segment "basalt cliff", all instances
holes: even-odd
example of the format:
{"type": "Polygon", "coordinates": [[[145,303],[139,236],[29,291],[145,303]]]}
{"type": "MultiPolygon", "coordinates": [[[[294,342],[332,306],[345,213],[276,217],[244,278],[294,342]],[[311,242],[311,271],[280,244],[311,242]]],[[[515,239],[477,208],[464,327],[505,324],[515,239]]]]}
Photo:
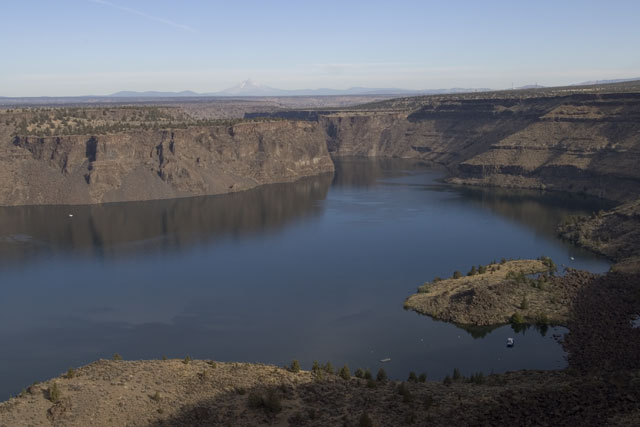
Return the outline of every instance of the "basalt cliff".
{"type": "Polygon", "coordinates": [[[0,111],[0,205],[55,204],[84,204],[208,195],[243,190],[267,183],[293,181],[301,177],[333,171],[332,156],[390,157],[419,159],[444,166],[450,183],[570,191],[622,202],[634,200],[640,193],[640,90],[640,85],[541,91],[515,91],[404,98],[368,104],[349,109],[285,110],[246,113],[243,121],[225,124],[194,121],[183,107],[166,107],[137,111],[129,107],[84,111],[76,108],[69,117],[53,109],[0,111]]]}
{"type": "Polygon", "coordinates": [[[326,147],[324,135],[318,127],[312,123],[287,121],[241,123],[228,126],[201,126],[173,129],[137,129],[121,132],[92,135],[34,136],[16,136],[4,141],[0,149],[0,205],[88,204],[141,200],[161,199],[226,193],[244,190],[266,183],[293,181],[302,177],[333,171],[333,164],[326,147]]]}
{"type": "Polygon", "coordinates": [[[381,156],[420,158],[445,165],[449,171],[448,181],[452,183],[569,191],[578,192],[618,201],[631,200],[640,194],[640,112],[640,94],[632,93],[576,94],[564,96],[544,96],[519,99],[512,97],[485,99],[434,99],[412,111],[334,113],[319,117],[319,121],[327,136],[329,151],[336,155],[381,156]]]}

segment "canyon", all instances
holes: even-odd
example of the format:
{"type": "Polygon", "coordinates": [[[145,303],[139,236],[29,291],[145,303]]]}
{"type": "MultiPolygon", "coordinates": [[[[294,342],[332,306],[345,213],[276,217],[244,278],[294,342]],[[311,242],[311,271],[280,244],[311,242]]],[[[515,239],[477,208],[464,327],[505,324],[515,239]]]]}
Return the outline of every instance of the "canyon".
{"type": "MultiPolygon", "coordinates": [[[[389,157],[418,159],[447,168],[447,182],[454,184],[493,186],[566,191],[591,195],[619,202],[634,200],[640,193],[640,84],[594,86],[591,90],[489,92],[484,94],[462,94],[418,97],[381,101],[354,107],[311,109],[279,109],[262,112],[237,110],[236,116],[243,114],[243,119],[228,122],[206,121],[207,107],[190,108],[181,104],[161,111],[159,123],[155,117],[124,126],[139,107],[109,107],[105,122],[113,127],[87,128],[80,124],[67,128],[54,127],[55,121],[19,127],[19,120],[45,113],[24,113],[29,109],[0,111],[0,161],[1,165],[0,205],[86,204],[196,196],[239,191],[268,183],[293,181],[301,177],[333,171],[331,156],[389,157]]],[[[56,109],[46,108],[44,112],[54,114],[56,109]]],[[[80,107],[75,116],[86,115],[80,107]]]]}

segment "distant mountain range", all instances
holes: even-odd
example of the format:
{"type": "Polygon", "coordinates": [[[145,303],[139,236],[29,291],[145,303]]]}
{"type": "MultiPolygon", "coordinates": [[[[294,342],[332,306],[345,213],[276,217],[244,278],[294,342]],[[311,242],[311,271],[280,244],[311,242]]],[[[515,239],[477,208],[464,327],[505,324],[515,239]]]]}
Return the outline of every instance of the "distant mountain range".
{"type": "Polygon", "coordinates": [[[636,78],[621,79],[605,80],[596,80],[586,81],[581,83],[575,84],[581,86],[586,85],[605,84],[620,83],[629,82],[633,81],[640,80],[640,76],[636,78]]]}
{"type": "Polygon", "coordinates": [[[260,84],[248,79],[235,86],[223,90],[218,92],[200,93],[191,91],[171,92],[145,91],[147,92],[124,91],[113,93],[108,97],[194,97],[199,96],[234,97],[245,96],[249,97],[270,96],[328,96],[351,95],[413,95],[434,94],[457,93],[480,91],[488,91],[492,89],[484,88],[479,89],[465,88],[435,89],[415,90],[411,90],[396,88],[377,88],[355,87],[347,89],[332,89],[328,88],[288,90],[274,88],[260,84]]]}

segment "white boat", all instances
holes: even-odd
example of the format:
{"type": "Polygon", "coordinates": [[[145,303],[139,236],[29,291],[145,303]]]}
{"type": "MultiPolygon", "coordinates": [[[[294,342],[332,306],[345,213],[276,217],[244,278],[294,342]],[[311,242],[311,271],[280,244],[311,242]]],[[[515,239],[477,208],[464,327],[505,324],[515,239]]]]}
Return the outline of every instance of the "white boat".
{"type": "Polygon", "coordinates": [[[510,337],[508,338],[507,339],[507,347],[513,347],[514,345],[514,339],[510,337]]]}
{"type": "Polygon", "coordinates": [[[391,361],[391,358],[384,358],[380,360],[380,362],[385,363],[391,361]]]}

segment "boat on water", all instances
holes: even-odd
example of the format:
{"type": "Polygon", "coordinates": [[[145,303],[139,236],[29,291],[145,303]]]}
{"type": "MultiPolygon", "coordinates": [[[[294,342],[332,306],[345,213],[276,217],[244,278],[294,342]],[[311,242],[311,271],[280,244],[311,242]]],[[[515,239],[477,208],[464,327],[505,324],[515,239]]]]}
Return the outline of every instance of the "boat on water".
{"type": "Polygon", "coordinates": [[[508,338],[507,339],[507,347],[513,347],[514,345],[514,339],[510,337],[508,338]]]}
{"type": "Polygon", "coordinates": [[[380,360],[380,362],[385,363],[391,361],[391,358],[384,358],[380,360]]]}

